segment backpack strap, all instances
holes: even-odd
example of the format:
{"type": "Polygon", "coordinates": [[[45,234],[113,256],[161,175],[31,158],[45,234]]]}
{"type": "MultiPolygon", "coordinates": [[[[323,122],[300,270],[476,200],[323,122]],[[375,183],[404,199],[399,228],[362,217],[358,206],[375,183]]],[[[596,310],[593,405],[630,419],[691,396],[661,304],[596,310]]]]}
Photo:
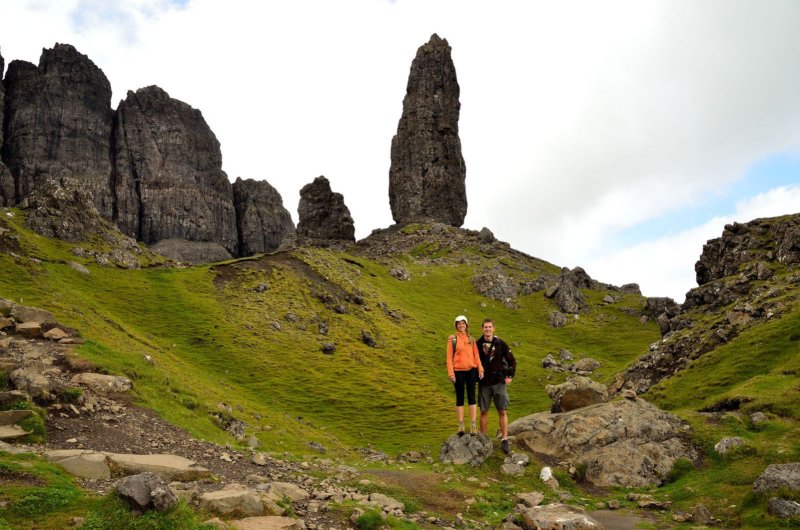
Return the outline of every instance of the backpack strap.
{"type": "MultiPolygon", "coordinates": [[[[457,336],[455,335],[451,335],[450,337],[452,346],[452,350],[453,360],[455,359],[457,340],[457,336]]],[[[474,338],[470,335],[468,335],[468,344],[471,344],[470,345],[474,343],[474,338]]]]}

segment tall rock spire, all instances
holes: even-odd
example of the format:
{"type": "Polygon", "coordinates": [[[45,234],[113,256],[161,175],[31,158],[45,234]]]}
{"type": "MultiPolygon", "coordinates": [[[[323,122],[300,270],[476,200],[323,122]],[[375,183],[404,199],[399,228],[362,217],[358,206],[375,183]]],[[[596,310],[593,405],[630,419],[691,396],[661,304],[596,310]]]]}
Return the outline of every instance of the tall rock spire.
{"type": "Polygon", "coordinates": [[[460,110],[459,88],[448,42],[434,33],[428,42],[420,47],[412,64],[397,132],[392,141],[389,192],[393,219],[400,224],[435,221],[459,227],[463,224],[467,209],[465,182],[466,171],[458,131],[458,122],[460,110]]]}

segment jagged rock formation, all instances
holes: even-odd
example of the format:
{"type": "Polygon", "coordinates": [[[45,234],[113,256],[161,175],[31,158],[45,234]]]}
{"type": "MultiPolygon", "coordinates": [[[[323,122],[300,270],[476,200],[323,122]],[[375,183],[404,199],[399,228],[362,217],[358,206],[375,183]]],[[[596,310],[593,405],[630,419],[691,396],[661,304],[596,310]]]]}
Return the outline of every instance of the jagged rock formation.
{"type": "Polygon", "coordinates": [[[237,178],[233,185],[233,198],[236,215],[239,249],[240,255],[248,255],[267,252],[277,249],[286,237],[293,232],[295,228],[289,212],[284,208],[282,199],[278,191],[267,182],[237,178]]]}
{"type": "Polygon", "coordinates": [[[106,220],[113,217],[113,204],[110,183],[112,167],[109,155],[110,149],[112,119],[110,83],[101,70],[87,57],[68,44],[56,44],[54,48],[43,50],[38,67],[28,62],[16,60],[10,63],[5,79],[6,107],[3,158],[14,177],[15,193],[14,203],[27,196],[47,180],[71,176],[80,179],[84,189],[91,194],[96,208],[106,220]]]}
{"type": "Polygon", "coordinates": [[[332,192],[329,182],[324,176],[319,176],[311,183],[303,187],[300,192],[301,198],[298,207],[299,220],[296,231],[297,241],[301,244],[327,246],[332,243],[355,242],[353,220],[341,194],[332,192]]]}
{"type": "Polygon", "coordinates": [[[467,210],[465,183],[466,170],[458,132],[458,122],[460,110],[459,88],[448,42],[434,34],[427,43],[419,48],[411,67],[403,109],[396,134],[392,141],[389,195],[393,219],[398,223],[439,222],[457,226],[462,226],[467,210]]]}
{"type": "MultiPolygon", "coordinates": [[[[676,309],[665,301],[658,321],[665,339],[650,346],[650,351],[629,367],[612,390],[628,387],[639,393],[645,392],[649,387],[687,367],[691,361],[728,342],[745,330],[792,310],[800,298],[800,276],[795,271],[800,261],[800,213],[775,218],[757,219],[748,223],[727,225],[722,236],[707,243],[695,268],[700,286],[689,291],[683,305],[676,309]]],[[[659,304],[656,300],[651,307],[658,308],[659,304]]]]}
{"type": "Polygon", "coordinates": [[[123,232],[147,243],[153,243],[165,239],[218,242],[232,254],[237,254],[236,222],[230,182],[221,168],[222,160],[219,143],[200,112],[183,102],[170,98],[168,94],[156,85],[128,92],[127,99],[120,103],[115,121],[115,147],[114,158],[116,165],[115,189],[117,198],[117,222],[123,232]]]}
{"type": "MultiPolygon", "coordinates": [[[[292,228],[291,218],[281,204],[280,195],[265,182],[241,190],[242,219],[237,223],[233,189],[221,167],[220,145],[199,111],[154,86],[130,92],[114,114],[110,106],[111,88],[108,79],[90,59],[68,44],[59,44],[43,51],[38,66],[24,61],[12,61],[0,89],[0,153],[0,206],[26,205],[37,209],[29,225],[43,235],[77,241],[87,233],[75,213],[76,204],[59,204],[58,188],[87,197],[102,218],[115,222],[124,234],[149,243],[170,239],[186,240],[185,246],[166,245],[181,251],[172,257],[187,261],[209,253],[209,245],[216,245],[210,252],[215,256],[243,255],[275,248],[292,228]],[[53,213],[70,211],[68,226],[60,227],[53,213]],[[245,248],[240,252],[237,225],[243,233],[245,248]]],[[[0,74],[5,61],[0,55],[0,74]]]]}

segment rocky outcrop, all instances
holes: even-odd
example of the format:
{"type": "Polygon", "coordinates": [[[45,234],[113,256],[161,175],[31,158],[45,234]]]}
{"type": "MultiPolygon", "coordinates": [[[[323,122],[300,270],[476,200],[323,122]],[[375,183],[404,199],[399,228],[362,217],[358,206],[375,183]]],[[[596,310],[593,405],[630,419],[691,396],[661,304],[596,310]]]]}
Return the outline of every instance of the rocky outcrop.
{"type": "Polygon", "coordinates": [[[702,254],[695,267],[697,283],[701,285],[741,272],[742,265],[756,270],[743,272],[750,273],[755,272],[756,276],[765,277],[769,274],[765,268],[758,270],[760,264],[776,261],[788,265],[800,263],[800,214],[774,218],[757,219],[748,223],[735,223],[725,226],[722,236],[708,241],[704,246],[702,254]]]}
{"type": "MultiPolygon", "coordinates": [[[[27,196],[48,180],[72,177],[79,179],[83,190],[92,196],[94,205],[103,217],[111,220],[113,213],[113,200],[111,190],[112,163],[109,157],[112,125],[111,86],[102,71],[87,57],[68,44],[56,44],[53,48],[43,50],[38,66],[28,62],[15,60],[10,63],[4,82],[6,106],[3,158],[14,177],[15,185],[15,202],[27,196]]],[[[7,179],[0,178],[4,190],[8,186],[7,179]]]]}
{"type": "Polygon", "coordinates": [[[595,485],[614,487],[643,487],[660,484],[664,481],[676,460],[680,458],[695,460],[697,455],[689,439],[689,426],[677,417],[661,410],[641,399],[627,399],[583,407],[563,413],[539,413],[520,418],[509,425],[509,434],[515,436],[517,442],[536,452],[570,462],[575,465],[582,463],[587,465],[586,478],[595,485]]]}
{"type": "Polygon", "coordinates": [[[463,224],[467,209],[465,182],[466,172],[458,131],[458,122],[460,110],[459,89],[449,43],[434,33],[428,42],[419,48],[411,66],[403,108],[396,135],[392,138],[389,195],[393,219],[400,224],[432,221],[458,226],[463,224]]]}
{"type": "Polygon", "coordinates": [[[590,288],[592,284],[592,280],[585,273],[583,269],[577,268],[573,271],[563,267],[558,284],[551,287],[544,293],[547,298],[552,298],[564,313],[573,314],[578,313],[587,305],[578,287],[590,288]]]}
{"type": "Polygon", "coordinates": [[[84,188],[80,178],[67,176],[60,179],[49,179],[39,182],[38,187],[20,202],[19,206],[27,211],[26,226],[35,232],[46,237],[62,239],[66,241],[75,242],[87,240],[90,235],[100,233],[104,227],[111,228],[102,218],[94,206],[92,197],[84,188]]]}
{"type": "Polygon", "coordinates": [[[277,249],[286,237],[293,232],[295,228],[289,212],[284,208],[282,198],[278,191],[267,182],[237,178],[233,185],[233,200],[236,214],[239,251],[241,255],[250,255],[267,252],[277,249]]]}
{"type": "Polygon", "coordinates": [[[151,251],[171,259],[179,261],[193,264],[217,262],[227,260],[232,257],[228,250],[220,244],[215,242],[191,241],[179,239],[165,239],[149,247],[151,251]]]}
{"type": "Polygon", "coordinates": [[[222,160],[219,143],[200,112],[183,102],[170,98],[168,94],[156,85],[129,92],[126,99],[120,103],[115,119],[114,128],[115,147],[113,155],[116,164],[115,189],[117,200],[117,222],[122,232],[150,244],[165,239],[180,239],[221,243],[231,254],[236,255],[238,243],[231,185],[221,167],[222,160]]]}
{"type": "Polygon", "coordinates": [[[741,333],[792,310],[800,297],[796,287],[799,277],[790,271],[800,263],[800,213],[773,218],[757,219],[748,223],[727,225],[722,236],[707,243],[695,268],[700,285],[687,293],[685,303],[679,307],[672,306],[670,299],[649,299],[647,307],[653,314],[659,311],[658,322],[664,339],[652,344],[649,351],[626,370],[623,380],[625,386],[639,393],[645,392],[653,385],[685,368],[695,359],[731,341],[741,333]]]}
{"type": "Polygon", "coordinates": [[[592,517],[584,510],[578,507],[559,503],[548,504],[548,505],[525,508],[520,515],[521,528],[528,530],[548,529],[557,530],[604,530],[604,526],[592,517]]]}
{"type": "Polygon", "coordinates": [[[353,220],[341,194],[332,192],[329,181],[323,176],[319,176],[311,183],[303,187],[300,192],[301,197],[298,208],[299,220],[296,231],[297,243],[324,246],[337,243],[355,241],[353,220]]]}

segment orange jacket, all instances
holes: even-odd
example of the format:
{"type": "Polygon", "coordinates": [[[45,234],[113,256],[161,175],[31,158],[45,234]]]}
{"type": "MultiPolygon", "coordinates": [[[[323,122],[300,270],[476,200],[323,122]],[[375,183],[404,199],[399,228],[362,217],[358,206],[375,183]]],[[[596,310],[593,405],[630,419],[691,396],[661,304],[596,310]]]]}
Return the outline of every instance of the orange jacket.
{"type": "Polygon", "coordinates": [[[466,371],[476,367],[480,373],[485,372],[481,364],[476,341],[472,338],[465,334],[458,333],[456,335],[456,350],[454,355],[453,351],[452,340],[453,336],[448,337],[447,346],[447,366],[449,377],[454,377],[454,371],[466,371]]]}

